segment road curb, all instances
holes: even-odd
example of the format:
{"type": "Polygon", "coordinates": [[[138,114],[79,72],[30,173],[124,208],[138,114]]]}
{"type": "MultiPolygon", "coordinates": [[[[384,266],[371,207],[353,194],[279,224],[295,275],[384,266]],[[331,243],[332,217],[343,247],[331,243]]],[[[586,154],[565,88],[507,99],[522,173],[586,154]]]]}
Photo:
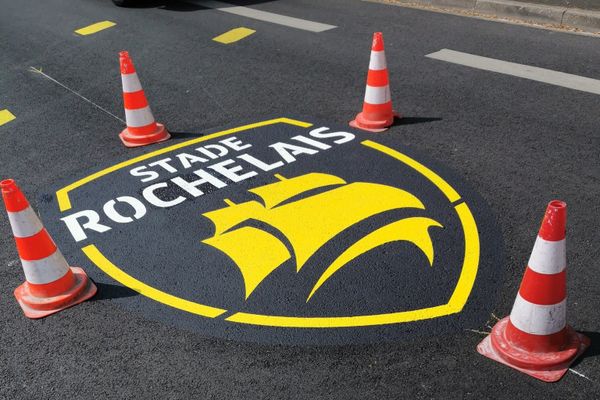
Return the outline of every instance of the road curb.
{"type": "Polygon", "coordinates": [[[562,24],[580,27],[583,29],[591,30],[600,31],[600,11],[592,11],[577,9],[567,9],[563,17],[562,24]]]}
{"type": "Polygon", "coordinates": [[[396,0],[391,1],[400,5],[404,4],[414,4],[427,6],[446,7],[469,11],[482,14],[491,14],[495,16],[516,18],[533,22],[562,25],[577,28],[585,31],[600,32],[600,11],[587,10],[581,9],[558,6],[553,6],[509,0],[396,0]]]}
{"type": "Polygon", "coordinates": [[[506,0],[477,0],[474,8],[475,12],[490,13],[501,16],[514,17],[531,21],[543,23],[554,23],[561,24],[563,16],[566,10],[565,7],[548,6],[544,5],[506,0]]]}

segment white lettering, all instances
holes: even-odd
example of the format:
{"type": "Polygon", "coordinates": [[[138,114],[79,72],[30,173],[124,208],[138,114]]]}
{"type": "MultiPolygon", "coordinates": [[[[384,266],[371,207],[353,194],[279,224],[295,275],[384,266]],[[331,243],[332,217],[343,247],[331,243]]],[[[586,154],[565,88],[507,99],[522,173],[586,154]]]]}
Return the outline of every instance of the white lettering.
{"type": "Polygon", "coordinates": [[[180,196],[172,200],[168,201],[163,200],[157,197],[154,192],[158,189],[168,187],[168,184],[165,182],[161,182],[149,186],[142,191],[142,196],[151,204],[157,207],[164,208],[171,207],[177,205],[186,200],[186,197],[180,196]]]}
{"type": "Polygon", "coordinates": [[[193,163],[199,162],[204,163],[208,161],[208,160],[191,154],[185,153],[181,153],[176,155],[176,156],[182,164],[183,168],[187,169],[191,167],[193,163]]]}
{"type": "Polygon", "coordinates": [[[253,145],[249,144],[242,145],[242,141],[237,139],[237,137],[231,137],[220,141],[219,142],[227,146],[236,151],[240,151],[251,147],[253,145]]]}
{"type": "Polygon", "coordinates": [[[241,166],[237,165],[227,168],[224,166],[234,163],[235,160],[229,159],[222,162],[216,164],[209,167],[222,175],[227,178],[234,182],[239,182],[241,181],[257,175],[256,171],[251,171],[241,175],[236,174],[243,169],[241,166]]]}
{"type": "Polygon", "coordinates": [[[101,233],[105,232],[111,229],[110,227],[99,223],[101,217],[94,210],[83,210],[60,219],[66,224],[66,225],[74,239],[78,242],[87,238],[84,229],[92,230],[101,233]],[[88,220],[81,225],[78,220],[80,218],[85,218],[88,220]]]}
{"type": "Polygon", "coordinates": [[[135,220],[132,218],[138,219],[142,218],[146,213],[146,208],[142,202],[137,199],[130,196],[121,196],[116,199],[116,201],[112,199],[105,203],[103,207],[105,215],[115,222],[120,223],[129,223],[135,220]],[[116,211],[115,206],[117,201],[129,204],[134,210],[133,218],[124,216],[116,211]]]}
{"type": "Polygon", "coordinates": [[[293,137],[292,138],[292,139],[308,144],[319,149],[326,150],[331,148],[332,147],[328,145],[306,137],[301,135],[293,137]]]}
{"type": "Polygon", "coordinates": [[[151,181],[159,177],[158,173],[154,171],[143,171],[147,169],[147,166],[139,166],[141,167],[132,168],[134,169],[130,170],[130,174],[134,176],[139,177],[147,176],[146,178],[142,179],[141,178],[141,182],[146,182],[151,181]]]}
{"type": "Polygon", "coordinates": [[[217,188],[222,188],[228,185],[217,178],[211,175],[207,172],[201,169],[194,171],[194,174],[200,177],[200,179],[191,182],[187,182],[187,181],[180,177],[176,177],[170,180],[174,183],[193,196],[198,197],[205,193],[200,190],[196,187],[203,184],[208,183],[217,188]]]}
{"type": "Polygon", "coordinates": [[[223,146],[214,144],[212,145],[207,145],[203,147],[196,148],[196,151],[198,151],[211,158],[212,159],[216,159],[221,157],[227,154],[228,152],[227,148],[223,146]],[[208,149],[212,149],[217,150],[218,154],[213,153],[208,149]]]}
{"type": "Polygon", "coordinates": [[[278,168],[284,165],[283,161],[278,161],[274,163],[270,164],[266,164],[266,163],[248,154],[243,154],[237,157],[237,158],[241,159],[251,164],[264,171],[269,171],[273,169],[278,168]]]}
{"type": "Polygon", "coordinates": [[[165,169],[167,171],[171,173],[173,173],[177,172],[177,169],[176,169],[169,164],[167,163],[172,160],[170,159],[172,158],[166,158],[154,162],[147,165],[151,166],[155,166],[158,165],[165,169]]]}
{"type": "Polygon", "coordinates": [[[276,143],[269,146],[278,152],[281,157],[288,163],[294,162],[297,159],[293,156],[300,154],[304,154],[315,155],[319,151],[299,146],[289,144],[281,142],[276,143]]]}
{"type": "Polygon", "coordinates": [[[341,137],[341,139],[335,140],[334,143],[339,144],[345,143],[350,141],[354,139],[355,135],[351,133],[347,132],[338,132],[320,133],[330,129],[326,127],[322,127],[309,131],[309,135],[320,139],[337,137],[341,137]]]}

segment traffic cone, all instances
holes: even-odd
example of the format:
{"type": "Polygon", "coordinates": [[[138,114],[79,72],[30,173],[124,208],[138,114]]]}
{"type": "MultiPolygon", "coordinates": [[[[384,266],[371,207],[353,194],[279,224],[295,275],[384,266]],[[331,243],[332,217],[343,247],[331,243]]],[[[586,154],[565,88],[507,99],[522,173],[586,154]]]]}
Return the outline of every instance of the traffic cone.
{"type": "Polygon", "coordinates": [[[138,77],[133,63],[127,51],[122,51],[119,53],[120,59],[120,66],[123,89],[123,96],[127,128],[122,131],[119,135],[124,145],[128,147],[137,147],[168,140],[170,135],[163,125],[155,121],[138,77]]]}
{"type": "Polygon", "coordinates": [[[375,32],[373,38],[369,68],[362,112],[357,115],[354,120],[349,123],[352,127],[373,132],[380,132],[384,131],[393,124],[395,118],[401,118],[401,116],[393,111],[385,53],[384,48],[383,36],[381,32],[375,32]]]}
{"type": "Polygon", "coordinates": [[[480,354],[541,380],[549,382],[558,381],[566,372],[571,364],[590,344],[590,340],[583,335],[574,331],[566,322],[566,203],[556,200],[549,203],[516,299],[509,317],[500,320],[493,328],[491,334],[478,345],[477,349],[480,354]]]}
{"type": "Polygon", "coordinates": [[[70,267],[20,190],[12,178],[0,182],[0,187],[23,268],[26,281],[15,289],[14,294],[25,315],[30,318],[41,318],[57,312],[91,298],[96,293],[97,288],[82,269],[77,267],[70,267]]]}

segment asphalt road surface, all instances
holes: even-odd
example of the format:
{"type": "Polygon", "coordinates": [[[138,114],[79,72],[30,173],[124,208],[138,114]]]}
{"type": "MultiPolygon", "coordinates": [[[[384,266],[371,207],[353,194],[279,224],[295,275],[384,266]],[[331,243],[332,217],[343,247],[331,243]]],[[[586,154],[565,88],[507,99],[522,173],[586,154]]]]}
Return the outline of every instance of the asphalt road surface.
{"type": "Polygon", "coordinates": [[[0,16],[0,161],[2,178],[15,178],[36,208],[44,203],[46,194],[59,183],[161,147],[125,149],[117,136],[124,126],[117,52],[126,49],[132,54],[157,121],[164,122],[175,135],[167,145],[225,128],[277,117],[305,117],[343,128],[361,108],[372,32],[384,32],[393,101],[405,119],[374,139],[411,149],[452,170],[454,175],[479,193],[494,214],[489,223],[499,227],[505,251],[496,254],[500,277],[491,290],[474,290],[469,302],[485,305],[485,310],[459,329],[429,334],[421,332],[366,344],[322,345],[259,343],[218,338],[147,317],[123,305],[140,297],[117,283],[101,283],[96,299],[36,322],[24,317],[11,293],[24,279],[6,216],[0,215],[0,399],[108,398],[113,399],[161,398],[170,399],[207,398],[357,398],[497,398],[592,399],[600,397],[600,303],[598,229],[600,222],[600,133],[598,129],[600,62],[600,39],[360,1],[250,1],[238,4],[250,9],[215,9],[222,5],[181,2],[145,2],[132,9],[117,8],[108,0],[3,1],[0,16]],[[592,345],[559,383],[545,384],[480,356],[475,349],[495,317],[509,314],[547,202],[557,197],[569,204],[568,241],[568,323],[592,339],[592,345]],[[239,26],[256,32],[227,45],[212,39],[239,26]],[[464,53],[512,63],[473,67],[464,53]],[[75,34],[76,30],[103,20],[116,24],[89,35],[75,34]],[[527,77],[528,66],[572,75],[545,73],[544,83],[527,77]],[[448,48],[451,61],[426,56],[448,48]]]}

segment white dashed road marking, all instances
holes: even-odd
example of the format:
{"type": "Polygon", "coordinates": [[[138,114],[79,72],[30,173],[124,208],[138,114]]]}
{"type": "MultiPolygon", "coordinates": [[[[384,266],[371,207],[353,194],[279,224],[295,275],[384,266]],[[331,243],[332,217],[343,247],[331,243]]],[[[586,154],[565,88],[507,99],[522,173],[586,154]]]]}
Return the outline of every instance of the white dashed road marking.
{"type": "Polygon", "coordinates": [[[237,6],[222,2],[207,0],[194,1],[194,4],[209,8],[217,9],[221,11],[245,17],[277,24],[313,32],[321,32],[332,29],[337,27],[337,26],[291,17],[274,13],[263,11],[241,6],[237,6]]]}
{"type": "Polygon", "coordinates": [[[596,94],[600,94],[600,80],[565,73],[552,70],[494,59],[446,49],[427,55],[425,57],[488,71],[510,75],[580,91],[596,94]]]}

